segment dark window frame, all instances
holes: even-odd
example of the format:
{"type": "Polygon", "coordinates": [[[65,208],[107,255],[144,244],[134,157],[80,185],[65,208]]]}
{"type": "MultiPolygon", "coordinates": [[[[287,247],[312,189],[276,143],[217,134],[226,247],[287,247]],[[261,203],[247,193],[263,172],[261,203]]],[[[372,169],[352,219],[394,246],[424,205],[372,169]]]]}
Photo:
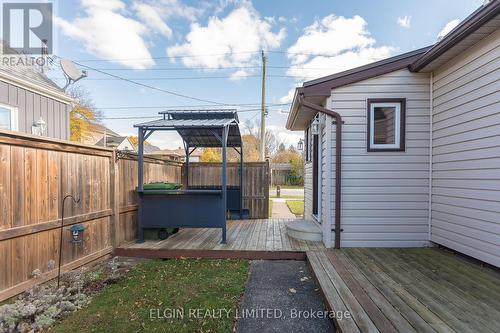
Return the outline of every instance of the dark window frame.
{"type": "Polygon", "coordinates": [[[304,150],[305,148],[305,161],[308,162],[310,161],[309,146],[309,132],[310,130],[308,126],[305,131],[304,150]]]}
{"type": "Polygon", "coordinates": [[[400,152],[405,151],[406,129],[406,98],[372,98],[367,100],[367,152],[400,152]],[[370,141],[371,131],[370,129],[371,125],[371,105],[379,103],[400,103],[400,108],[399,141],[399,147],[395,148],[379,148],[371,147],[370,141]]]}

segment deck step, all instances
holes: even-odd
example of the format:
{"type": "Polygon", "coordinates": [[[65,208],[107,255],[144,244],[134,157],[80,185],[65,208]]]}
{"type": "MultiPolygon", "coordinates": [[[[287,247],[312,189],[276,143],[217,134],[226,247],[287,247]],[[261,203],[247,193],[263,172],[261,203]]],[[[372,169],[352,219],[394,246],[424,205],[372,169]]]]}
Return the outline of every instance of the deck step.
{"type": "Polygon", "coordinates": [[[293,221],[286,223],[286,231],[289,236],[296,239],[310,241],[315,241],[319,242],[322,241],[322,232],[320,228],[312,221],[308,220],[296,220],[298,221],[293,221]]]}

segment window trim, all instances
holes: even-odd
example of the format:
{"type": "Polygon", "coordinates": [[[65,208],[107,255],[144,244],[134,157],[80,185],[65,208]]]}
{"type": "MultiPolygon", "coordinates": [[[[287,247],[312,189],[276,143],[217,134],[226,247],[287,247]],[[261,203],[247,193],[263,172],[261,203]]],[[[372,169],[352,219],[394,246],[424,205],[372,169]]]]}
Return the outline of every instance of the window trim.
{"type": "Polygon", "coordinates": [[[305,149],[305,162],[309,162],[309,128],[308,126],[305,130],[304,151],[305,149]]]}
{"type": "Polygon", "coordinates": [[[9,130],[14,131],[19,131],[19,126],[18,111],[18,107],[2,103],[0,103],[0,107],[2,108],[9,109],[10,111],[10,117],[11,121],[10,128],[9,130]]]}
{"type": "Polygon", "coordinates": [[[405,134],[406,130],[405,126],[406,110],[406,98],[376,98],[372,99],[367,99],[367,152],[390,152],[405,151],[405,134]],[[372,112],[371,112],[373,104],[399,104],[399,115],[397,113],[396,118],[399,116],[399,132],[396,132],[396,142],[399,136],[399,145],[396,143],[392,147],[387,144],[372,144],[372,112]]]}

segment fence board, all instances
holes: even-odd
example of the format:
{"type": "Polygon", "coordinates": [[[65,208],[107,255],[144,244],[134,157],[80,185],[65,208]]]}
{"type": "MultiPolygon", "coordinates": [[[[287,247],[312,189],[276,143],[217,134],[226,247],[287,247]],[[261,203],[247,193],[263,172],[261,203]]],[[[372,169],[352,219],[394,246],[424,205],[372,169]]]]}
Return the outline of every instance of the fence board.
{"type": "MultiPolygon", "coordinates": [[[[121,156],[117,161],[117,155],[113,150],[0,130],[0,301],[17,294],[36,284],[55,277],[59,255],[59,228],[61,224],[62,200],[66,194],[71,194],[82,201],[76,205],[66,200],[63,236],[63,270],[76,268],[111,252],[113,247],[136,238],[137,202],[135,190],[137,182],[137,157],[133,155],[121,156]],[[69,241],[71,237],[69,228],[78,222],[85,226],[84,247],[75,247],[69,241]],[[37,279],[33,277],[34,270],[39,270],[41,274],[37,279]]],[[[268,218],[268,163],[245,163],[244,207],[250,209],[252,218],[268,218]]],[[[182,164],[173,161],[145,158],[145,182],[161,181],[182,182],[182,164]]],[[[206,185],[216,185],[221,183],[221,166],[216,163],[191,163],[193,184],[206,185]]],[[[228,167],[228,185],[239,185],[238,164],[231,163],[228,167]]]]}
{"type": "MultiPolygon", "coordinates": [[[[244,162],[243,205],[244,208],[249,209],[251,218],[258,219],[268,218],[269,200],[269,166],[268,162],[244,162]]],[[[220,185],[222,181],[222,170],[221,163],[196,162],[189,164],[189,184],[195,186],[213,186],[220,185]]],[[[227,184],[230,186],[239,186],[239,163],[227,163],[227,184]]],[[[185,174],[183,178],[185,184],[185,174]]]]}
{"type": "MultiPolygon", "coordinates": [[[[137,185],[137,156],[134,154],[127,154],[125,158],[118,160],[119,178],[119,220],[117,228],[117,245],[125,241],[130,241],[136,239],[137,209],[137,198],[135,190],[137,185]]],[[[182,164],[177,162],[166,160],[155,159],[146,157],[144,168],[144,183],[161,181],[166,182],[181,182],[182,178],[182,164]]]]}
{"type": "MultiPolygon", "coordinates": [[[[115,242],[134,239],[137,208],[135,193],[137,166],[136,158],[129,156],[115,164],[115,155],[112,150],[106,149],[0,130],[0,301],[26,290],[32,286],[55,276],[59,254],[59,228],[61,224],[61,201],[66,194],[71,194],[80,199],[81,203],[74,205],[70,200],[66,200],[63,236],[63,254],[62,263],[67,269],[77,267],[110,253],[115,242]],[[84,234],[85,243],[83,247],[75,247],[69,241],[71,237],[69,229],[75,223],[81,223],[86,228],[84,234]],[[115,172],[120,191],[119,198],[115,198],[114,186],[115,172]],[[117,221],[120,235],[114,235],[112,224],[117,221]],[[39,270],[41,274],[37,279],[33,277],[34,270],[39,270]],[[124,214],[117,215],[123,210],[124,214]]],[[[147,181],[181,181],[181,164],[150,159],[146,159],[147,181]]]]}

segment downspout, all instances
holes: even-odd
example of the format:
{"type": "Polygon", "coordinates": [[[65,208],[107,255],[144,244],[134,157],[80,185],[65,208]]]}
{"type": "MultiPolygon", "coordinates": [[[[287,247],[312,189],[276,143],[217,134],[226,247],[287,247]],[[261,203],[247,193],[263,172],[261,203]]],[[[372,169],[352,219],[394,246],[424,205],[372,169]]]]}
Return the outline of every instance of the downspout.
{"type": "Polygon", "coordinates": [[[433,71],[430,74],[430,82],[429,86],[430,90],[429,96],[430,100],[429,104],[430,116],[429,123],[430,127],[429,142],[429,180],[428,197],[429,195],[428,202],[428,238],[429,242],[431,241],[432,229],[432,197],[433,165],[433,71]]]}
{"type": "Polygon", "coordinates": [[[339,249],[341,240],[340,233],[342,232],[341,225],[341,164],[342,142],[342,119],[340,114],[338,113],[318,105],[305,101],[302,93],[299,97],[299,106],[302,105],[302,106],[311,110],[325,114],[334,118],[336,127],[336,142],[335,177],[335,229],[334,227],[335,237],[334,248],[339,249]]]}

